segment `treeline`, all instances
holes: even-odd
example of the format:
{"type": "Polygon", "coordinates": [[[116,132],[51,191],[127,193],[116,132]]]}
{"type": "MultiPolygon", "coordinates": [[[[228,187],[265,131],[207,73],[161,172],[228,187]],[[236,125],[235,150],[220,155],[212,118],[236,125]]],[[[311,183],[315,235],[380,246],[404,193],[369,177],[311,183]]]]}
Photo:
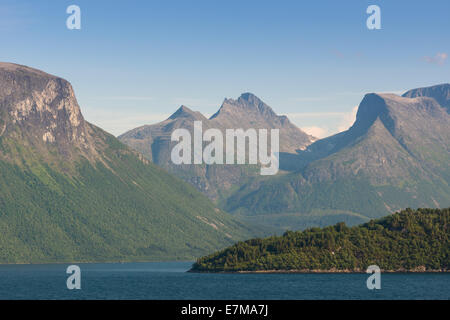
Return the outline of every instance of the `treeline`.
{"type": "Polygon", "coordinates": [[[238,243],[219,252],[200,258],[193,266],[191,271],[204,272],[268,271],[345,271],[356,272],[365,271],[369,265],[378,265],[382,270],[397,271],[449,271],[450,235],[449,231],[450,209],[445,209],[407,209],[389,216],[354,227],[348,227],[343,223],[323,228],[311,228],[301,232],[288,231],[282,236],[275,236],[264,239],[254,239],[238,243]]]}

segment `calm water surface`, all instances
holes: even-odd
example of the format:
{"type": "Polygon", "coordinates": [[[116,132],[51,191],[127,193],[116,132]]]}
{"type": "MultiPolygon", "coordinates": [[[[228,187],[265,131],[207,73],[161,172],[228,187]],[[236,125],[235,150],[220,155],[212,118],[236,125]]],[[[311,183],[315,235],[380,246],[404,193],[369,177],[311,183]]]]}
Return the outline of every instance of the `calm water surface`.
{"type": "Polygon", "coordinates": [[[0,299],[203,299],[349,299],[450,299],[450,274],[381,274],[381,290],[367,290],[366,281],[369,275],[363,274],[204,274],[186,273],[192,263],[188,262],[174,262],[172,263],[144,263],[78,264],[81,269],[81,290],[68,290],[66,286],[67,275],[66,271],[67,265],[0,265],[0,299]]]}

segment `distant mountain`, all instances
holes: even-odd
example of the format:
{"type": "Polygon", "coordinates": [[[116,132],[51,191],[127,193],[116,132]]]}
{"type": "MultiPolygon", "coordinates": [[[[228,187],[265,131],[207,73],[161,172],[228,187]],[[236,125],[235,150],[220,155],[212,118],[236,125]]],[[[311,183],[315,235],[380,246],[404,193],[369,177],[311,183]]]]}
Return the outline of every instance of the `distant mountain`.
{"type": "Polygon", "coordinates": [[[449,84],[443,85],[409,91],[404,97],[391,94],[369,94],[365,96],[359,107],[355,123],[349,130],[313,143],[305,150],[292,157],[290,161],[296,163],[296,171],[286,175],[264,178],[256,177],[234,192],[225,202],[224,209],[246,215],[255,221],[262,221],[283,227],[302,228],[312,225],[323,225],[343,221],[352,224],[366,221],[408,207],[446,207],[450,205],[450,117],[448,111],[448,92],[449,84]]]}
{"type": "Polygon", "coordinates": [[[280,129],[280,152],[293,153],[303,149],[317,139],[307,134],[291,123],[286,116],[279,116],[266,104],[253,94],[249,93],[243,93],[237,100],[231,99],[226,99],[218,111],[210,119],[210,126],[217,128],[243,128],[244,130],[252,128],[257,129],[280,129]]]}
{"type": "MultiPolygon", "coordinates": [[[[203,195],[182,180],[168,174],[106,132],[84,120],[70,84],[65,80],[28,67],[0,62],[0,263],[148,260],[190,259],[228,245],[237,240],[249,237],[253,232],[238,221],[217,208],[203,195]]],[[[182,108],[176,117],[180,120],[187,116],[182,108]]]]}
{"type": "Polygon", "coordinates": [[[402,97],[414,98],[419,97],[428,97],[433,98],[442,106],[446,108],[450,114],[450,84],[443,84],[441,85],[437,85],[429,87],[414,89],[407,92],[402,97]]]}
{"type": "Polygon", "coordinates": [[[191,271],[202,272],[365,272],[370,265],[378,265],[382,272],[448,272],[450,267],[449,255],[450,251],[450,233],[448,229],[448,224],[450,217],[450,209],[419,209],[414,211],[410,209],[358,226],[350,228],[341,223],[321,229],[316,227],[302,232],[286,232],[283,236],[264,239],[253,239],[238,243],[222,251],[200,258],[193,266],[191,271]]]}
{"type": "Polygon", "coordinates": [[[280,151],[287,154],[295,153],[305,148],[317,139],[308,135],[291,123],[286,116],[279,116],[266,104],[253,94],[244,92],[237,100],[231,99],[225,99],[219,110],[209,119],[205,118],[201,113],[193,111],[182,105],[175,113],[166,120],[157,124],[143,126],[127,132],[119,137],[121,141],[143,154],[146,158],[188,182],[212,199],[217,200],[225,197],[232,189],[245,183],[250,177],[260,175],[257,166],[247,165],[174,165],[170,159],[171,151],[176,143],[171,141],[171,134],[175,129],[184,128],[190,131],[192,136],[194,121],[202,121],[203,131],[214,127],[225,133],[225,129],[280,129],[280,151]]]}

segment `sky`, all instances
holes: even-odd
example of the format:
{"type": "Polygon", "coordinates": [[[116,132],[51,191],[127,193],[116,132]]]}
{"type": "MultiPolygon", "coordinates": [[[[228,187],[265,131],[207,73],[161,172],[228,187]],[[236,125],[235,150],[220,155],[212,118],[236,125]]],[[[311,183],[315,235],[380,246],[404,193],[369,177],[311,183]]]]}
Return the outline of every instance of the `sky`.
{"type": "Polygon", "coordinates": [[[84,116],[87,120],[116,135],[139,126],[162,121],[183,104],[208,116],[216,112],[225,98],[237,98],[241,93],[252,92],[272,107],[277,114],[286,114],[297,126],[321,138],[347,129],[354,120],[358,104],[367,92],[391,92],[400,94],[409,89],[450,82],[450,18],[450,0],[413,1],[349,0],[286,1],[242,0],[177,1],[35,0],[0,0],[0,61],[27,65],[64,78],[71,82],[84,116]],[[81,30],[70,30],[66,27],[67,7],[74,4],[81,8],[81,30]],[[381,10],[381,30],[369,30],[366,25],[368,5],[378,5],[381,10]]]}

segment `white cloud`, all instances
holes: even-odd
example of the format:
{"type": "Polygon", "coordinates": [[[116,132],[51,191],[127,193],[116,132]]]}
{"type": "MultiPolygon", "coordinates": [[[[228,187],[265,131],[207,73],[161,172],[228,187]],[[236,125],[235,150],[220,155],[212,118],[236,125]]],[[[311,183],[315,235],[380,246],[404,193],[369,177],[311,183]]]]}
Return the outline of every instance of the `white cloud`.
{"type": "Polygon", "coordinates": [[[442,53],[438,52],[434,57],[426,56],[424,58],[425,61],[431,64],[443,65],[446,61],[448,57],[448,54],[446,53],[442,53]]]}
{"type": "Polygon", "coordinates": [[[341,132],[346,130],[352,126],[356,119],[356,115],[358,110],[358,106],[355,106],[352,110],[351,112],[345,113],[345,114],[342,118],[341,122],[338,127],[338,132],[341,132]]]}
{"type": "Polygon", "coordinates": [[[328,136],[328,130],[329,129],[316,126],[308,126],[310,127],[305,127],[301,128],[302,130],[308,134],[318,138],[323,138],[327,136],[328,136]]]}
{"type": "Polygon", "coordinates": [[[350,112],[316,112],[294,113],[289,113],[285,115],[300,128],[306,132],[316,137],[321,138],[346,130],[355,122],[358,106],[355,106],[350,112]]]}

